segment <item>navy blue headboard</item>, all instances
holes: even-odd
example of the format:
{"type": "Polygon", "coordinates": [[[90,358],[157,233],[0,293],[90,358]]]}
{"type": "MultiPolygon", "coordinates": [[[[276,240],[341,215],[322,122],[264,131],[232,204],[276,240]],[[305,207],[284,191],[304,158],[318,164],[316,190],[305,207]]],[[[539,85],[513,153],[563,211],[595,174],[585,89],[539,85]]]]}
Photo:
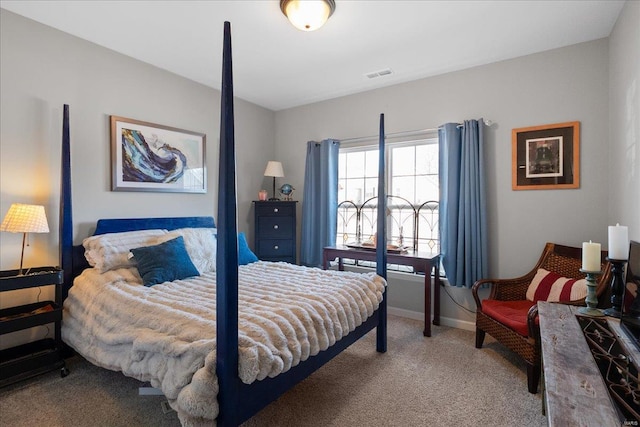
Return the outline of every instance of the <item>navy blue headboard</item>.
{"type": "MultiPolygon", "coordinates": [[[[141,230],[158,229],[162,229],[173,230],[181,228],[206,228],[215,227],[215,221],[213,217],[209,216],[200,216],[198,217],[177,217],[155,218],[106,219],[100,219],[97,223],[94,235],[141,230]]],[[[66,296],[74,278],[78,276],[83,270],[90,267],[84,256],[84,247],[81,245],[73,246],[73,263],[72,273],[69,282],[65,281],[65,288],[63,295],[66,296]]]]}
{"type": "Polygon", "coordinates": [[[207,216],[201,217],[178,217],[156,218],[111,219],[102,219],[98,220],[94,235],[98,235],[110,233],[154,229],[162,229],[173,230],[181,228],[202,228],[215,227],[215,222],[213,217],[207,216]]]}

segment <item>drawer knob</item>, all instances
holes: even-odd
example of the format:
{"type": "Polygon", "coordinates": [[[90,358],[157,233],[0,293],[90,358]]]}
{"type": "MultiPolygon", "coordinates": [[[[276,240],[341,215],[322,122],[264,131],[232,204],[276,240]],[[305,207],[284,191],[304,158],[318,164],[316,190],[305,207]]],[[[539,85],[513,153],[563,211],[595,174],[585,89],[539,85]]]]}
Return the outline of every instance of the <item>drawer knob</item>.
{"type": "Polygon", "coordinates": [[[280,227],[277,225],[278,224],[274,225],[274,227],[272,228],[277,229],[280,227]]]}
{"type": "Polygon", "coordinates": [[[274,247],[275,250],[278,250],[279,248],[278,244],[277,246],[276,244],[274,247]]]}
{"type": "Polygon", "coordinates": [[[278,208],[274,208],[274,212],[276,213],[280,211],[279,210],[278,208]]]}

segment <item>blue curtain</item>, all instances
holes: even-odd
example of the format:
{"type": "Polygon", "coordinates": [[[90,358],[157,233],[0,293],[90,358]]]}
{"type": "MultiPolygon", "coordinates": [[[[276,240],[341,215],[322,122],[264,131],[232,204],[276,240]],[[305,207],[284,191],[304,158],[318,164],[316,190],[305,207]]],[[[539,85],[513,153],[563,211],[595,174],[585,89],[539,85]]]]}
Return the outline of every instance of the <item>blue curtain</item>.
{"type": "Polygon", "coordinates": [[[485,177],[483,147],[484,143],[483,130],[484,125],[482,120],[467,120],[461,125],[454,123],[447,123],[439,128],[440,157],[439,161],[440,187],[440,229],[442,262],[447,277],[451,285],[470,288],[476,280],[487,277],[488,268],[485,177]]]}
{"type": "Polygon", "coordinates": [[[328,139],[319,143],[312,141],[308,142],[307,150],[304,189],[302,207],[301,246],[300,261],[302,265],[317,267],[322,266],[322,251],[325,246],[334,246],[337,229],[337,212],[338,172],[339,141],[328,139]]]}

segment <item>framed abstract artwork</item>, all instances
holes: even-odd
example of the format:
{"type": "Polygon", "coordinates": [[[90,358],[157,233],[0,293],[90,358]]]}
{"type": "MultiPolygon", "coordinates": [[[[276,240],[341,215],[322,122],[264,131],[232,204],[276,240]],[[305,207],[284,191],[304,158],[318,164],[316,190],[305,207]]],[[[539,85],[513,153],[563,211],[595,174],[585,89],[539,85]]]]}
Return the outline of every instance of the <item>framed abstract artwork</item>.
{"type": "Polygon", "coordinates": [[[112,191],[138,191],[206,193],[206,167],[205,156],[206,134],[199,133],[116,116],[110,116],[111,130],[112,184],[112,191]]]}
{"type": "Polygon", "coordinates": [[[512,190],[549,189],[572,189],[579,188],[579,152],[580,130],[579,121],[512,129],[512,190]]]}

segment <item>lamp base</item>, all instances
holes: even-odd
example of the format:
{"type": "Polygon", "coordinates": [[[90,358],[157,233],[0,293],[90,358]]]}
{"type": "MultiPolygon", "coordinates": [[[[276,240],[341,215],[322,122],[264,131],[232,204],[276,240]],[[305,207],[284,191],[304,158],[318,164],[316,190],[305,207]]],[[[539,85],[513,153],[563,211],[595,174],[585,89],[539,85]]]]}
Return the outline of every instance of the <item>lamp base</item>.
{"type": "Polygon", "coordinates": [[[582,307],[578,309],[578,313],[584,315],[595,317],[600,317],[604,316],[604,314],[601,310],[593,308],[587,307],[582,307]]]}
{"type": "Polygon", "coordinates": [[[624,260],[612,259],[608,257],[606,258],[611,264],[612,279],[610,287],[611,291],[611,296],[610,300],[611,304],[611,308],[608,308],[604,313],[609,316],[620,318],[623,300],[623,296],[625,285],[623,276],[624,264],[628,261],[624,260]]]}
{"type": "Polygon", "coordinates": [[[591,271],[583,269],[580,269],[580,271],[586,274],[587,295],[585,299],[586,307],[582,307],[578,309],[578,313],[584,315],[596,317],[600,317],[604,316],[603,312],[596,308],[598,304],[596,292],[597,285],[596,280],[596,276],[602,272],[600,271],[591,271]]]}
{"type": "Polygon", "coordinates": [[[274,198],[270,198],[267,200],[272,201],[280,201],[280,199],[278,198],[272,197],[274,198]]]}
{"type": "Polygon", "coordinates": [[[616,307],[612,307],[605,310],[604,311],[604,315],[612,317],[619,318],[621,317],[621,311],[615,308],[616,307]]]}

